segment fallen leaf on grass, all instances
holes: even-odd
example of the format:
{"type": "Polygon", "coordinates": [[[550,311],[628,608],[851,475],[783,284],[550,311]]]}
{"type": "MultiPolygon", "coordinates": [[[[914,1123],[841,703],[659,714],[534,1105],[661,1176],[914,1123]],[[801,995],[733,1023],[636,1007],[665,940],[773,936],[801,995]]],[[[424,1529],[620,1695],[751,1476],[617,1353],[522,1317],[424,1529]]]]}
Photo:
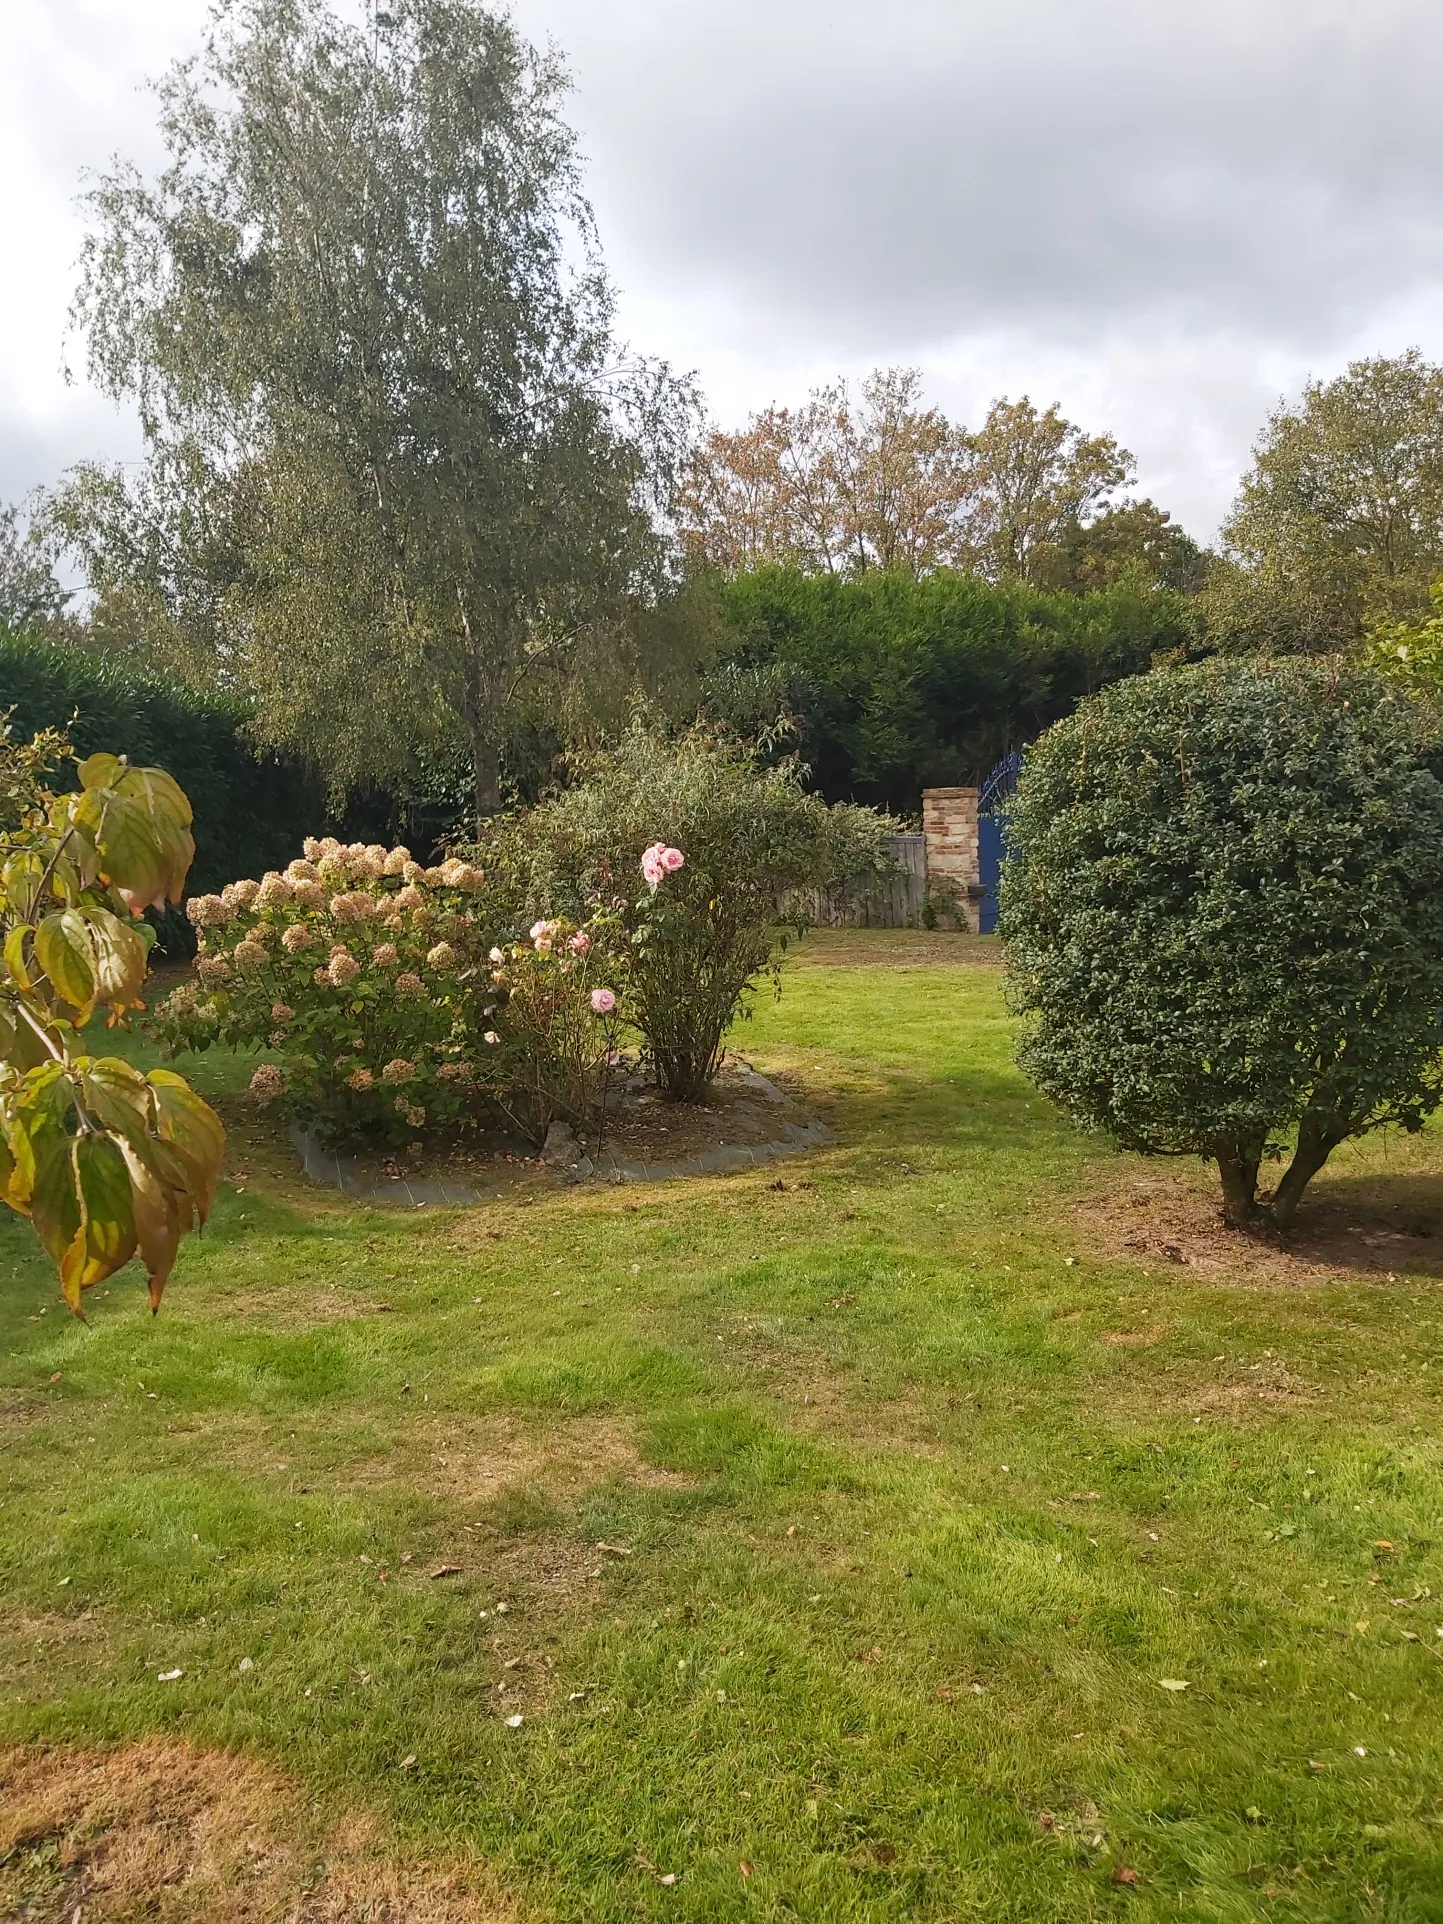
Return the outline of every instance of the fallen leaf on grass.
{"type": "Polygon", "coordinates": [[[743,1878],[749,1878],[753,1875],[754,1867],[748,1860],[740,1860],[738,1867],[739,1871],[743,1878]]]}
{"type": "Polygon", "coordinates": [[[1135,1869],[1121,1864],[1113,1871],[1112,1882],[1117,1885],[1133,1887],[1139,1885],[1141,1881],[1140,1875],[1135,1869]]]}
{"type": "Polygon", "coordinates": [[[417,1760],[416,1754],[408,1754],[401,1762],[400,1768],[404,1770],[412,1767],[416,1764],[417,1760]]]}
{"type": "Polygon", "coordinates": [[[953,1699],[953,1694],[950,1688],[943,1686],[938,1686],[935,1694],[938,1699],[945,1702],[951,1702],[953,1699]]]}
{"type": "Polygon", "coordinates": [[[180,1679],[184,1674],[183,1669],[177,1668],[169,1671],[158,1673],[158,1681],[172,1681],[180,1679]]]}
{"type": "Polygon", "coordinates": [[[524,1724],[524,1718],[521,1714],[517,1713],[508,1717],[504,1720],[508,1728],[515,1729],[519,1729],[524,1724]]]}
{"type": "Polygon", "coordinates": [[[451,1577],[462,1573],[462,1567],[455,1564],[443,1564],[429,1572],[432,1580],[451,1577]]]}
{"type": "Polygon", "coordinates": [[[1190,1687],[1190,1681],[1173,1678],[1164,1678],[1159,1680],[1160,1687],[1172,1692],[1181,1692],[1190,1687]]]}
{"type": "Polygon", "coordinates": [[[620,1557],[630,1557],[634,1552],[629,1548],[604,1542],[598,1542],[595,1547],[598,1551],[620,1557]]]}

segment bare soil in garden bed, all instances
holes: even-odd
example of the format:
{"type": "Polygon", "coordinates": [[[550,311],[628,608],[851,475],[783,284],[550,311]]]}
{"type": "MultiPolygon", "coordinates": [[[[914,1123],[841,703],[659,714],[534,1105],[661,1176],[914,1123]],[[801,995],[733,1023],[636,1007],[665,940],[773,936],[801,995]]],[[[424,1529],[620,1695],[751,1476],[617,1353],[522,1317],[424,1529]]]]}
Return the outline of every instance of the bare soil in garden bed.
{"type": "Polygon", "coordinates": [[[1400,1270],[1443,1277],[1443,1173],[1427,1169],[1342,1168],[1324,1172],[1306,1192],[1291,1235],[1230,1229],[1221,1221],[1219,1192],[1203,1171],[1145,1170],[1130,1162],[1108,1188],[1076,1205],[1076,1218],[1085,1246],[1104,1259],[1130,1259],[1152,1273],[1175,1270],[1212,1280],[1264,1286],[1313,1285],[1361,1275],[1392,1283],[1400,1270]]]}
{"type": "MultiPolygon", "coordinates": [[[[389,1185],[406,1184],[413,1193],[397,1192],[397,1200],[467,1202],[523,1182],[573,1180],[592,1171],[604,1175],[620,1164],[633,1171],[645,1166],[651,1176],[698,1173],[697,1159],[747,1151],[775,1153],[779,1143],[791,1150],[810,1121],[783,1082],[764,1079],[739,1058],[725,1062],[703,1103],[669,1101],[631,1065],[624,1065],[600,1145],[595,1136],[565,1139],[570,1148],[541,1149],[518,1134],[477,1129],[465,1137],[423,1141],[406,1152],[341,1153],[346,1169],[344,1186],[356,1194],[376,1195],[389,1185]]],[[[330,1158],[312,1170],[306,1150],[311,1179],[326,1182],[330,1158]]]]}

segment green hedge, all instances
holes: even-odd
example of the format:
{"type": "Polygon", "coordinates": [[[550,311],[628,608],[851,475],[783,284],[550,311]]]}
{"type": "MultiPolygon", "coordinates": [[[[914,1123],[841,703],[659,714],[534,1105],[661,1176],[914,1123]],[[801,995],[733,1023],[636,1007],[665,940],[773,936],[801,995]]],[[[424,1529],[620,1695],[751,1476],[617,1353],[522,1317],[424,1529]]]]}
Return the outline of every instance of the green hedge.
{"type": "Polygon", "coordinates": [[[257,754],[244,739],[245,705],[227,696],[205,696],[111,656],[49,644],[0,631],[0,710],[12,710],[12,728],[28,737],[47,725],[66,729],[80,756],[102,749],[126,755],[134,763],[167,768],[186,791],[194,809],[196,852],[190,887],[196,892],[216,891],[228,881],[283,866],[297,854],[302,837],[323,831],[327,814],[324,788],[311,770],[297,761],[257,754]]]}
{"type": "Polygon", "coordinates": [[[770,566],[720,583],[723,610],[740,643],[707,690],[714,710],[747,725],[772,718],[777,700],[788,702],[803,722],[802,751],[815,784],[829,800],[853,800],[909,813],[919,808],[922,788],[975,782],[1001,754],[1070,712],[1083,695],[1149,666],[1155,654],[1175,649],[1187,639],[1184,601],[1171,592],[1125,583],[1083,596],[998,586],[945,569],[920,579],[880,572],[850,580],[770,566]]]}

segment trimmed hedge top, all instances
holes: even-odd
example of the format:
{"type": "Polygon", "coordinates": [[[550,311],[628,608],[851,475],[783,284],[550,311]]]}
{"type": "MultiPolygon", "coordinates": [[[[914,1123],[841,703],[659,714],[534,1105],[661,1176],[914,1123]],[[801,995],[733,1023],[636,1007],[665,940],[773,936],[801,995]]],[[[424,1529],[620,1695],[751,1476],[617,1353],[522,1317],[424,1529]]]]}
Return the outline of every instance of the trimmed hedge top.
{"type": "Polygon", "coordinates": [[[232,878],[284,867],[305,835],[321,831],[327,814],[323,786],[305,764],[256,752],[245,739],[246,704],[226,695],[203,695],[114,656],[92,653],[0,631],[0,710],[11,710],[14,732],[27,739],[46,726],[66,729],[79,757],[104,749],[125,756],[135,764],[165,767],[187,793],[194,808],[196,856],[190,879],[191,892],[216,891],[232,878]]]}

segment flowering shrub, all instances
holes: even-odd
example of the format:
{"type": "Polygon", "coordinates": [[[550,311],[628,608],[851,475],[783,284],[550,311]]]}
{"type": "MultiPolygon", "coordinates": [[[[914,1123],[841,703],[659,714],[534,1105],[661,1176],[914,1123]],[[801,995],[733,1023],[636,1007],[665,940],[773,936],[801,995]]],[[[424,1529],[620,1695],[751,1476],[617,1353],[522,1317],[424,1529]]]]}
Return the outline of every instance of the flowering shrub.
{"type": "Polygon", "coordinates": [[[526,940],[493,951],[492,983],[497,999],[496,1027],[485,1036],[495,1052],[487,1066],[493,1099],[509,1120],[539,1143],[556,1117],[583,1127],[603,1127],[607,1087],[615,1060],[620,1010],[614,982],[618,964],[615,922],[597,916],[583,927],[564,920],[541,920],[533,925],[526,940]]]}
{"type": "Polygon", "coordinates": [[[786,900],[795,890],[839,887],[886,871],[888,820],[871,810],[829,806],[802,788],[803,769],[794,761],[763,767],[747,746],[701,725],[670,741],[638,723],[612,749],[575,759],[575,784],[494,831],[485,851],[488,864],[505,870],[523,902],[583,919],[603,909],[616,917],[625,943],[625,1006],[643,1038],[661,1088],[674,1098],[697,1100],[716,1071],[728,1028],[746,1009],[748,993],[776,961],[786,900]]]}
{"type": "Polygon", "coordinates": [[[371,1136],[396,1142],[434,1123],[452,1122],[474,1107],[481,1092],[479,1023],[488,1013],[490,935],[479,912],[484,877],[460,859],[423,869],[404,848],[340,844],[329,838],[305,843],[303,856],[283,872],[231,883],[220,894],[193,898],[187,911],[199,935],[195,979],[175,990],[158,1009],[153,1027],[173,1052],[221,1043],[271,1049],[281,1062],[259,1066],[250,1085],[257,1101],[277,1104],[335,1137],[371,1136]]]}

